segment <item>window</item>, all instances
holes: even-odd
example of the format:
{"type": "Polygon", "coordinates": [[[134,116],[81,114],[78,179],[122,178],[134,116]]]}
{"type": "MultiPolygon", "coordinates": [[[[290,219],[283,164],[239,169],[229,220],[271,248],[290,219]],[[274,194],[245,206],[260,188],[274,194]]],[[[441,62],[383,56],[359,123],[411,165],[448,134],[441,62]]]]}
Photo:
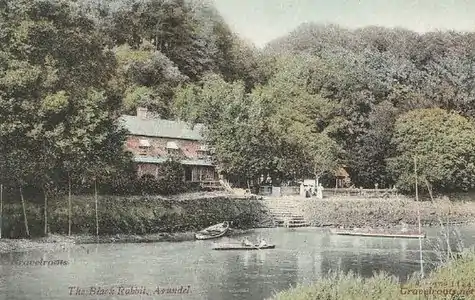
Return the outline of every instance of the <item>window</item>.
{"type": "Polygon", "coordinates": [[[172,142],[167,142],[167,146],[166,147],[167,149],[171,149],[178,150],[179,148],[177,144],[175,143],[177,142],[170,141],[172,142]]]}
{"type": "Polygon", "coordinates": [[[151,147],[151,145],[149,141],[150,140],[144,139],[140,139],[139,142],[139,148],[143,149],[147,149],[151,147]]]}
{"type": "Polygon", "coordinates": [[[178,154],[179,150],[179,148],[176,142],[172,141],[168,142],[167,141],[167,145],[166,147],[168,154],[178,154]]]}
{"type": "Polygon", "coordinates": [[[140,139],[139,142],[139,147],[140,151],[139,154],[142,155],[147,155],[147,150],[151,148],[151,144],[150,144],[149,140],[145,139],[140,139]]]}
{"type": "Polygon", "coordinates": [[[207,159],[207,158],[209,155],[209,149],[207,145],[200,145],[197,151],[197,155],[198,159],[207,159]]]}

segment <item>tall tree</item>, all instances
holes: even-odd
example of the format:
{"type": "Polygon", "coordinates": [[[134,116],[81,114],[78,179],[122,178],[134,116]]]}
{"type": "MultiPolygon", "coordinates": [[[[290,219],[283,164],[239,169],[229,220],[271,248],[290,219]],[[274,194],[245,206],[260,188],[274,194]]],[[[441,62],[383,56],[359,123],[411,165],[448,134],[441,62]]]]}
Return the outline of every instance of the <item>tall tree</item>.
{"type": "Polygon", "coordinates": [[[92,20],[83,14],[70,3],[63,1],[6,1],[0,13],[0,26],[4,34],[0,35],[0,72],[5,75],[0,78],[0,105],[1,151],[9,160],[6,167],[14,184],[38,186],[47,195],[52,181],[57,184],[61,177],[70,172],[81,173],[86,162],[104,163],[110,165],[115,165],[115,157],[122,157],[124,133],[116,121],[121,104],[116,97],[109,97],[110,90],[109,83],[116,69],[114,55],[111,51],[104,48],[104,40],[92,20]],[[75,166],[74,170],[65,166],[75,166]]]}
{"type": "Polygon", "coordinates": [[[396,122],[394,136],[392,141],[396,151],[395,155],[389,161],[389,170],[395,177],[398,187],[407,190],[411,190],[414,184],[414,176],[411,162],[417,156],[418,170],[418,177],[429,182],[437,192],[446,191],[465,190],[475,188],[475,142],[473,138],[475,131],[475,123],[460,115],[436,108],[437,109],[422,109],[409,112],[400,117],[396,122]]]}

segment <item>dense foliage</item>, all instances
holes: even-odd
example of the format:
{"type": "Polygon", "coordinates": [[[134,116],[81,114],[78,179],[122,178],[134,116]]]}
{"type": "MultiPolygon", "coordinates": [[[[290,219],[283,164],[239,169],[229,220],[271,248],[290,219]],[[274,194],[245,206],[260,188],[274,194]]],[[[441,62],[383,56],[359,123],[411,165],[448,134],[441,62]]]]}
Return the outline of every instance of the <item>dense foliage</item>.
{"type": "Polygon", "coordinates": [[[91,20],[65,2],[35,1],[7,1],[1,10],[0,61],[0,142],[0,174],[2,181],[14,185],[34,185],[46,190],[56,183],[72,178],[86,182],[99,177],[104,180],[123,168],[129,160],[122,150],[124,133],[117,124],[117,117],[121,106],[120,98],[114,97],[109,83],[115,75],[116,61],[112,52],[104,49],[104,39],[91,20]]]}
{"type": "Polygon", "coordinates": [[[422,183],[426,181],[440,189],[448,191],[467,190],[475,187],[475,123],[462,116],[436,108],[432,109],[413,110],[400,117],[396,122],[393,143],[396,149],[395,157],[390,159],[390,166],[398,179],[398,186],[407,189],[413,189],[415,180],[414,176],[414,158],[416,158],[417,173],[422,183]]]}
{"type": "Polygon", "coordinates": [[[396,185],[406,189],[410,186],[409,166],[401,167],[414,156],[421,156],[420,175],[438,190],[472,189],[471,123],[475,115],[475,33],[437,32],[418,34],[407,30],[372,27],[350,30],[331,25],[304,24],[288,35],[272,42],[260,51],[234,34],[210,2],[189,0],[113,0],[47,1],[6,0],[0,3],[0,150],[0,180],[15,186],[33,185],[45,192],[72,180],[75,184],[91,182],[94,177],[110,183],[112,192],[127,184],[123,174],[133,173],[130,158],[121,151],[125,134],[117,123],[118,116],[144,106],[164,118],[178,118],[207,124],[206,136],[221,170],[230,177],[238,177],[248,181],[258,181],[261,175],[269,175],[275,184],[308,176],[321,177],[345,165],[355,186],[373,187],[376,182],[380,187],[396,185]],[[447,125],[447,118],[461,125],[455,129],[447,125]],[[438,124],[437,134],[429,130],[428,124],[438,124]],[[410,121],[411,113],[417,114],[418,121],[410,121]],[[424,136],[426,140],[415,138],[415,132],[424,136]],[[442,110],[418,111],[425,108],[438,108],[442,110]]]}

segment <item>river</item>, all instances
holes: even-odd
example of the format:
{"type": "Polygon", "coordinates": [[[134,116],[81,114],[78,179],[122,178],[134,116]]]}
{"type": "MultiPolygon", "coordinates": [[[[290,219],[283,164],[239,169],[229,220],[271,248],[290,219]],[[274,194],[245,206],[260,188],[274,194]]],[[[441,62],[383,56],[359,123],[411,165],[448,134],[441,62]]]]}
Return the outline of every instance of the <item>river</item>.
{"type": "MultiPolygon", "coordinates": [[[[376,238],[363,238],[330,235],[324,229],[312,228],[291,229],[279,228],[275,229],[257,229],[247,237],[252,241],[261,237],[277,245],[275,250],[235,251],[210,251],[213,241],[198,241],[175,243],[86,245],[49,253],[33,252],[4,254],[0,256],[0,300],[125,299],[161,299],[260,300],[270,297],[276,292],[301,283],[309,283],[333,271],[354,272],[366,277],[372,276],[374,272],[384,271],[399,276],[403,281],[419,269],[419,240],[376,238]],[[21,265],[32,260],[54,261],[61,260],[68,265],[21,265]],[[170,294],[173,290],[163,291],[168,288],[181,288],[181,294],[170,294]],[[90,295],[91,287],[96,288],[96,293],[113,293],[104,295],[90,295]],[[143,288],[152,295],[143,295],[143,288]]],[[[433,252],[441,244],[439,228],[426,229],[428,236],[423,243],[424,271],[432,269],[437,260],[433,252]]],[[[475,226],[460,227],[460,232],[466,247],[475,244],[475,226]]],[[[228,241],[223,237],[222,242],[228,241]]]]}

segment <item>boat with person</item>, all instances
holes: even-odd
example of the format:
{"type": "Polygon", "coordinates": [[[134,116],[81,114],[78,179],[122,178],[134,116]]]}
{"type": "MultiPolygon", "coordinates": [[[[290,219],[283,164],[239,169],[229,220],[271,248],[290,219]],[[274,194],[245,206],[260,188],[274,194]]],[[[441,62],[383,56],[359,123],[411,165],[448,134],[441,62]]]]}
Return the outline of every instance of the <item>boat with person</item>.
{"type": "Polygon", "coordinates": [[[205,240],[218,238],[223,236],[227,233],[230,228],[229,222],[225,221],[225,222],[220,223],[206,228],[195,234],[195,238],[198,240],[205,240]]]}
{"type": "Polygon", "coordinates": [[[218,245],[212,248],[212,250],[260,250],[271,249],[275,249],[275,245],[271,244],[263,246],[257,245],[259,244],[253,245],[243,245],[240,243],[236,243],[232,244],[224,244],[218,245]]]}
{"type": "Polygon", "coordinates": [[[337,230],[333,229],[330,233],[337,235],[355,236],[364,237],[372,237],[395,238],[401,238],[416,239],[423,238],[427,237],[425,233],[413,232],[414,233],[408,232],[388,232],[370,231],[348,230],[337,230]]]}
{"type": "Polygon", "coordinates": [[[274,249],[276,245],[271,244],[267,244],[267,243],[264,239],[260,239],[260,241],[258,244],[251,242],[247,237],[240,243],[233,243],[223,244],[216,246],[211,249],[216,250],[255,250],[274,249]]]}

